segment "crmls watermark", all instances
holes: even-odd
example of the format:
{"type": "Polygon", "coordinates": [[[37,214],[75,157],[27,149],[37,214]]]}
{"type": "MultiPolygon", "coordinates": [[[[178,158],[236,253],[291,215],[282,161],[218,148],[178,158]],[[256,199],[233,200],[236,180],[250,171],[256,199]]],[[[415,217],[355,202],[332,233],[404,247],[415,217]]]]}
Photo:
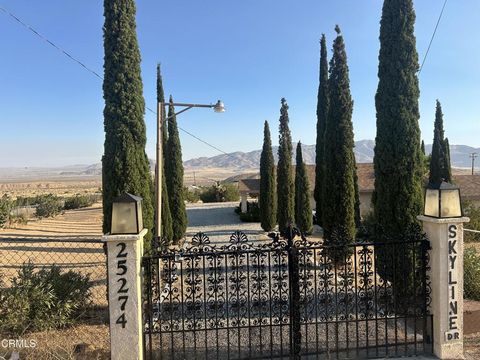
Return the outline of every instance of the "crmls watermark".
{"type": "Polygon", "coordinates": [[[17,349],[36,348],[37,346],[37,340],[33,339],[2,339],[0,343],[0,344],[2,348],[17,349]]]}

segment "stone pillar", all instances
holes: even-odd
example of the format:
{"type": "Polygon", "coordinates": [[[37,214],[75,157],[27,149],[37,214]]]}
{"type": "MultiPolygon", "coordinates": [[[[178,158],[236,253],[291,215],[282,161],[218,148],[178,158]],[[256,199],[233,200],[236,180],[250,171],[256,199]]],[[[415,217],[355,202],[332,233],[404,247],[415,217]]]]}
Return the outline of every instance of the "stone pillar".
{"type": "Polygon", "coordinates": [[[248,211],[247,202],[247,194],[242,194],[241,197],[241,213],[246,213],[248,211]]]}
{"type": "Polygon", "coordinates": [[[431,244],[430,257],[431,300],[431,311],[433,319],[434,354],[441,359],[463,359],[463,230],[463,222],[470,222],[468,217],[454,218],[434,218],[421,215],[417,218],[423,222],[423,228],[431,244]]]}
{"type": "Polygon", "coordinates": [[[143,345],[142,338],[143,330],[141,310],[141,260],[143,253],[143,239],[148,229],[144,229],[139,234],[131,235],[105,235],[102,240],[107,244],[108,272],[108,289],[110,329],[111,360],[143,360],[143,345]]]}

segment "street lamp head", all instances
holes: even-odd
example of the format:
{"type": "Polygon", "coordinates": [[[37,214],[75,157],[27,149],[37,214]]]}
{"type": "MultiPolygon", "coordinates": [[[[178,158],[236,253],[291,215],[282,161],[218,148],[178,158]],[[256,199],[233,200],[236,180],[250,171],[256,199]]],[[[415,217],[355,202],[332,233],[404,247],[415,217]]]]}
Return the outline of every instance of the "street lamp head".
{"type": "Polygon", "coordinates": [[[215,104],[213,108],[215,112],[220,113],[225,112],[225,108],[224,103],[220,100],[218,100],[216,104],[215,104]]]}

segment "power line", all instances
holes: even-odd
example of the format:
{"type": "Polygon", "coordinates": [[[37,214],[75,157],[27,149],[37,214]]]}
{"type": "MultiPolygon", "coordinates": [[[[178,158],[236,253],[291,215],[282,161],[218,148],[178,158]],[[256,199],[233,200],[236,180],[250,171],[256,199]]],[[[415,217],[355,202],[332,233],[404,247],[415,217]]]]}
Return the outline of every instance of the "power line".
{"type": "MultiPolygon", "coordinates": [[[[62,48],[51,41],[32,27],[23,21],[17,16],[6,9],[0,5],[0,10],[7,14],[12,18],[18,23],[33,33],[39,38],[46,42],[57,50],[98,78],[103,81],[103,77],[97,72],[91,68],[62,48]]],[[[211,144],[206,141],[195,135],[189,131],[179,126],[177,127],[183,132],[213,149],[226,155],[230,155],[228,153],[211,144]]],[[[156,112],[147,106],[145,106],[147,110],[156,115],[156,112]]],[[[172,119],[169,121],[173,121],[172,119]]]]}
{"type": "Polygon", "coordinates": [[[27,24],[15,15],[4,8],[0,5],[0,10],[1,10],[12,18],[21,25],[33,33],[38,37],[62,53],[76,63],[81,66],[88,71],[98,78],[104,80],[98,73],[87,66],[82,62],[77,59],[65,50],[54,43],[33,28],[27,24]]]}
{"type": "Polygon", "coordinates": [[[449,0],[445,0],[438,18],[435,26],[434,31],[432,35],[426,52],[422,62],[419,70],[419,74],[420,74],[422,70],[424,65],[430,49],[437,31],[437,29],[439,25],[441,19],[447,2],[449,0]]]}

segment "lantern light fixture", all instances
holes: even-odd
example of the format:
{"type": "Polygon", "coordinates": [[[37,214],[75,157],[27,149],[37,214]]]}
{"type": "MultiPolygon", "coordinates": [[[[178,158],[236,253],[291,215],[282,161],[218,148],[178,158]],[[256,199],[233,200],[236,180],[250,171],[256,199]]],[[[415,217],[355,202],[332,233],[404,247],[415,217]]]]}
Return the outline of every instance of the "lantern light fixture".
{"type": "Polygon", "coordinates": [[[429,184],[426,189],[425,195],[424,212],[425,216],[437,218],[455,218],[462,217],[463,215],[461,204],[460,190],[458,186],[442,181],[441,183],[433,184],[429,184]]]}
{"type": "Polygon", "coordinates": [[[113,200],[112,209],[111,234],[139,234],[143,229],[142,206],[142,198],[128,193],[125,193],[113,200]]]}

